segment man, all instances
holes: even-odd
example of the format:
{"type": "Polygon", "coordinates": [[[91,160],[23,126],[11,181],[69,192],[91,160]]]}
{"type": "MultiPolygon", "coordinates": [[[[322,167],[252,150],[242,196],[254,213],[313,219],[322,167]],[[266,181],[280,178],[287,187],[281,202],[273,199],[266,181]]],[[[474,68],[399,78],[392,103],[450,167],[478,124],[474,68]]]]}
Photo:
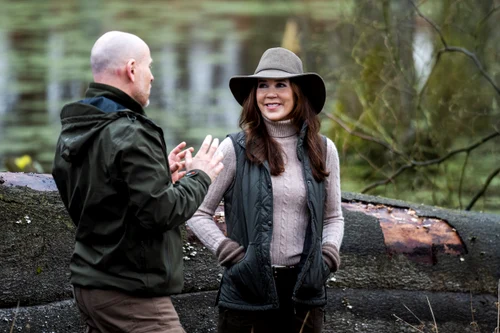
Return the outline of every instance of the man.
{"type": "Polygon", "coordinates": [[[214,156],[219,140],[207,136],[195,157],[191,156],[192,148],[183,151],[186,143],[181,143],[167,156],[163,132],[144,112],[143,107],[148,106],[152,80],[150,51],[146,43],[137,36],[123,32],[113,31],[105,34],[97,40],[91,51],[91,63],[94,80],[90,85],[84,100],[66,105],[61,112],[62,129],[57,145],[53,169],[53,175],[63,202],[77,228],[75,247],[70,263],[71,281],[74,287],[76,303],[86,323],[88,332],[184,332],[169,296],[181,292],[183,285],[182,247],[179,226],[191,217],[203,200],[211,183],[223,168],[221,155],[214,156]],[[185,167],[187,173],[179,170],[185,167]]]}

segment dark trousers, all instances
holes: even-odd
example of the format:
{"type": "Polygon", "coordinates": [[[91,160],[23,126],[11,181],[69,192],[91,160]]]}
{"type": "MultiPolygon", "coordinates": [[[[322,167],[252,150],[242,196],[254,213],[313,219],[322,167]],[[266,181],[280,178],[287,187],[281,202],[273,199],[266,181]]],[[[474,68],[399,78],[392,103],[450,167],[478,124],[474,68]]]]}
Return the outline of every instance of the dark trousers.
{"type": "Polygon", "coordinates": [[[311,307],[300,305],[295,305],[292,301],[292,292],[297,279],[297,269],[274,269],[275,279],[280,304],[280,308],[275,310],[259,311],[248,311],[219,308],[218,333],[274,333],[278,332],[289,333],[320,333],[323,327],[324,311],[322,307],[311,307]]]}

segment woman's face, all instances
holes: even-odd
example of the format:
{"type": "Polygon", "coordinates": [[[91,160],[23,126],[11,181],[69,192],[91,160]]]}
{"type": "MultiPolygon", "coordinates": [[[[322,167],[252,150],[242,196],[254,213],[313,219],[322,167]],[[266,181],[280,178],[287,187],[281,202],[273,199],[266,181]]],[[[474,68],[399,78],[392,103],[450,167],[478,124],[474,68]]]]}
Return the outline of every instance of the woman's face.
{"type": "Polygon", "coordinates": [[[289,119],[291,111],[294,109],[295,103],[293,93],[289,79],[259,79],[257,84],[256,95],[257,104],[263,116],[272,121],[277,121],[289,119]]]}

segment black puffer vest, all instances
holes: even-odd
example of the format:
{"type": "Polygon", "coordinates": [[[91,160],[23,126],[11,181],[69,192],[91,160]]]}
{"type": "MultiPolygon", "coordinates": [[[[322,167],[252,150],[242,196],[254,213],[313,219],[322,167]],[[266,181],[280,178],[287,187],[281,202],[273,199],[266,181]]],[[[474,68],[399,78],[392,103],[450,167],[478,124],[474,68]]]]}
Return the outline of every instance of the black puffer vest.
{"type": "MultiPolygon", "coordinates": [[[[272,238],[273,218],[273,195],[270,171],[267,161],[260,165],[250,162],[245,156],[245,133],[240,133],[228,135],[232,139],[236,155],[236,169],[235,180],[224,196],[227,236],[245,247],[246,253],[244,259],[224,271],[218,298],[218,305],[226,308],[244,310],[266,310],[279,308],[279,302],[273,276],[270,257],[270,243],[272,238]]],[[[293,302],[314,306],[326,305],[326,296],[325,283],[330,271],[323,259],[321,250],[325,193],[324,182],[317,182],[312,175],[311,166],[303,145],[306,128],[304,127],[300,133],[297,146],[297,155],[303,166],[304,178],[306,183],[309,217],[303,252],[299,265],[300,272],[293,293],[293,302]]]]}

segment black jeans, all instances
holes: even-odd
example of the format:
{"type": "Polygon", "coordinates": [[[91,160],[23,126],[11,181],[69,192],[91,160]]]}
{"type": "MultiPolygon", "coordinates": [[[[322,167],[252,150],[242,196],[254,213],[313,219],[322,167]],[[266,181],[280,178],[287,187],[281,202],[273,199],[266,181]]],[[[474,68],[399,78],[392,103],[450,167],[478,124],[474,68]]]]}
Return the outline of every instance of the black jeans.
{"type": "Polygon", "coordinates": [[[275,279],[280,305],[279,309],[263,311],[248,311],[219,308],[218,333],[274,333],[278,332],[289,333],[320,333],[323,327],[324,311],[322,307],[311,307],[300,305],[295,305],[291,299],[294,286],[297,279],[297,269],[275,269],[275,279]]]}

